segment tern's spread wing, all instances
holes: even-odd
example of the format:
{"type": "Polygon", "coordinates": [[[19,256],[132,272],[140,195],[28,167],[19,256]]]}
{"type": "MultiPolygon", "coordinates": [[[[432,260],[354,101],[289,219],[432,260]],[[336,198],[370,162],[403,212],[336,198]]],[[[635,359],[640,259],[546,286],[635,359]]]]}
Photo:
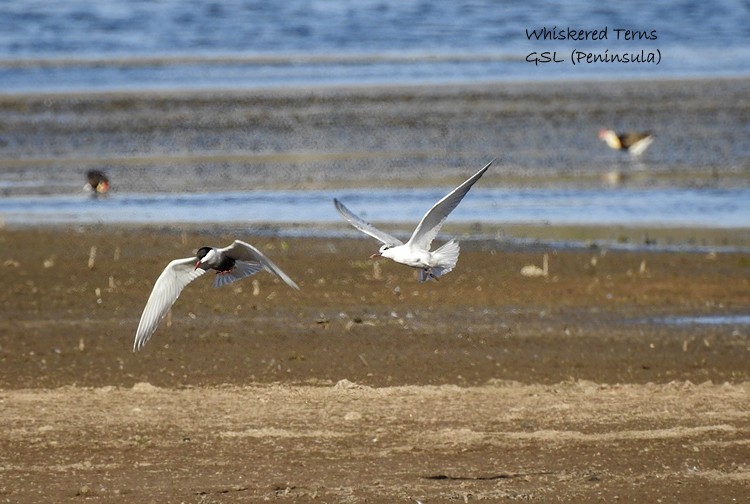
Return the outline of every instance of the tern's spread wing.
{"type": "Polygon", "coordinates": [[[352,225],[359,230],[371,236],[386,245],[393,246],[397,246],[404,244],[400,240],[376,228],[371,224],[365,221],[353,213],[338,200],[334,198],[334,204],[339,213],[352,225]]]}
{"type": "Polygon", "coordinates": [[[234,268],[230,271],[215,275],[214,287],[218,288],[232,283],[236,281],[253,275],[264,269],[263,265],[256,261],[241,261],[237,260],[235,264],[234,268]]]}
{"type": "Polygon", "coordinates": [[[274,274],[282,280],[288,285],[293,288],[299,290],[299,286],[273,262],[259,250],[253,246],[245,242],[236,239],[233,244],[219,251],[236,260],[249,263],[258,263],[266,270],[274,274]]]}
{"type": "Polygon", "coordinates": [[[493,160],[435,204],[424,216],[412,235],[408,243],[424,249],[429,250],[431,243],[437,235],[441,226],[448,216],[457,206],[468,192],[473,185],[485,172],[494,161],[493,160]]]}
{"type": "Polygon", "coordinates": [[[159,323],[175,302],[186,285],[203,274],[207,271],[201,268],[195,269],[195,257],[179,259],[170,262],[158,278],[149,297],[141,317],[136,333],[133,350],[138,351],[144,346],[155,331],[159,323]]]}

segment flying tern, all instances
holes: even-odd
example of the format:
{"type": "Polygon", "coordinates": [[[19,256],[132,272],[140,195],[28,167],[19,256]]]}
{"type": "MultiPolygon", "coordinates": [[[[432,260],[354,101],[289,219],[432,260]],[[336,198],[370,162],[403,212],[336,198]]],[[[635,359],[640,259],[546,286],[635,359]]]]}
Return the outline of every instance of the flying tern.
{"type": "Polygon", "coordinates": [[[494,161],[494,159],[440,200],[426,213],[406,243],[380,230],[356,215],[337,199],[333,200],[337,210],[349,223],[359,230],[383,243],[378,252],[370,258],[385,257],[419,270],[418,280],[421,282],[436,279],[452,270],[456,265],[460,250],[458,242],[452,239],[436,250],[430,252],[430,246],[449,214],[454,210],[471,188],[482,176],[494,161]]]}
{"type": "Polygon", "coordinates": [[[236,239],[232,244],[224,248],[203,247],[198,250],[195,256],[171,261],[156,280],[141,317],[136,333],[133,351],[141,350],[155,331],[159,323],[176,301],[183,289],[191,282],[211,269],[216,271],[214,287],[221,287],[254,274],[264,269],[274,274],[294,289],[299,289],[298,285],[258,249],[251,245],[236,239]]]}

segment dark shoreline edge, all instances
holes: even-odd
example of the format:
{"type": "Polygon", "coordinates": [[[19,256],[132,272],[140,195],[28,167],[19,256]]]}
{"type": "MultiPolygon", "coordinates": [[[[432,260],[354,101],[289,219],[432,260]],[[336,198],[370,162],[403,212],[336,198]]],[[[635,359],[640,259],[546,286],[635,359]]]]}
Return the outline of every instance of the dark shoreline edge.
{"type": "MultiPolygon", "coordinates": [[[[750,228],[706,228],[629,225],[604,226],[588,225],[510,224],[446,223],[437,238],[436,243],[456,238],[466,247],[473,249],[518,250],[614,250],[636,252],[671,253],[750,253],[750,228]]],[[[68,231],[72,233],[95,234],[141,233],[179,236],[185,233],[198,233],[208,236],[231,235],[300,240],[342,240],[357,239],[375,241],[344,223],[311,225],[290,223],[268,223],[258,222],[250,224],[229,221],[213,226],[196,223],[173,223],[63,224],[45,224],[23,225],[2,223],[0,218],[0,232],[34,231],[38,233],[68,231]]],[[[387,225],[395,236],[407,238],[412,231],[401,222],[387,225]]]]}
{"type": "Polygon", "coordinates": [[[416,94],[427,92],[446,95],[470,92],[489,92],[501,89],[511,92],[526,94],[536,93],[551,88],[572,88],[580,90],[590,87],[598,88],[605,87],[615,90],[632,91],[636,89],[640,93],[645,89],[661,86],[678,86],[682,89],[700,87],[710,83],[720,86],[750,85],[750,75],[739,74],[733,75],[707,76],[681,75],[656,77],[638,76],[621,78],[605,77],[571,77],[552,80],[530,79],[489,80],[458,82],[389,83],[310,85],[263,86],[242,88],[238,87],[212,87],[188,89],[174,88],[153,88],[113,90],[77,90],[13,92],[0,92],[0,100],[61,98],[66,99],[90,99],[105,98],[114,99],[145,98],[154,99],[225,98],[255,96],[262,97],[282,97],[297,98],[309,96],[330,96],[334,97],[351,96],[383,97],[416,94]]]}

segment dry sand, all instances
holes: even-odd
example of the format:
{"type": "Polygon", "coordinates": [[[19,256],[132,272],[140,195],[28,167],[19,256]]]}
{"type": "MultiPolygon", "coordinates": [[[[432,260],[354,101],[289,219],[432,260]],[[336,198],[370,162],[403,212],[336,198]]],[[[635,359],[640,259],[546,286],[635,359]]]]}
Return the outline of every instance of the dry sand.
{"type": "Polygon", "coordinates": [[[750,493],[750,348],[747,325],[677,325],[655,321],[668,316],[746,314],[750,301],[750,257],[745,253],[688,253],[507,246],[499,242],[465,242],[457,269],[437,282],[418,284],[412,270],[387,261],[375,265],[366,258],[377,246],[371,240],[246,237],[274,258],[303,288],[298,294],[265,273],[219,291],[205,277],[189,287],[143,352],[131,353],[135,326],[154,279],[169,259],[186,255],[202,243],[226,244],[236,233],[177,231],[165,228],[3,230],[0,234],[3,287],[0,299],[0,502],[222,503],[227,502],[463,502],[516,499],[537,502],[742,502],[750,493]],[[523,265],[540,264],[545,251],[550,257],[550,276],[533,278],[520,275],[523,265]],[[87,267],[92,246],[96,247],[94,266],[87,267]]]}

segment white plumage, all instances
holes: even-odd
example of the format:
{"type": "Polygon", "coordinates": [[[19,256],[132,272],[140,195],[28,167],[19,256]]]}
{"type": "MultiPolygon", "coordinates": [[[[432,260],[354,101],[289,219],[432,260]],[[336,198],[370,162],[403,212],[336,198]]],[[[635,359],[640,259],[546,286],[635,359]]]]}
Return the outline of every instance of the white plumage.
{"type": "Polygon", "coordinates": [[[425,214],[408,241],[404,243],[391,235],[378,229],[352,212],[337,199],[333,200],[336,208],[343,217],[356,228],[383,243],[378,252],[371,257],[381,256],[420,270],[419,277],[420,282],[439,277],[451,271],[456,265],[460,250],[457,242],[451,240],[436,250],[430,251],[431,244],[449,214],[454,210],[471,188],[487,170],[494,161],[493,160],[464,182],[440,200],[425,214]]]}
{"type": "Polygon", "coordinates": [[[211,269],[217,272],[213,287],[220,287],[254,274],[264,269],[276,275],[292,288],[299,289],[296,283],[258,249],[247,243],[237,240],[229,246],[224,248],[203,247],[199,249],[196,257],[177,259],[170,262],[157,279],[142,314],[136,333],[133,351],[141,350],[156,330],[161,320],[168,312],[179,296],[182,290],[191,282],[211,269]]]}

